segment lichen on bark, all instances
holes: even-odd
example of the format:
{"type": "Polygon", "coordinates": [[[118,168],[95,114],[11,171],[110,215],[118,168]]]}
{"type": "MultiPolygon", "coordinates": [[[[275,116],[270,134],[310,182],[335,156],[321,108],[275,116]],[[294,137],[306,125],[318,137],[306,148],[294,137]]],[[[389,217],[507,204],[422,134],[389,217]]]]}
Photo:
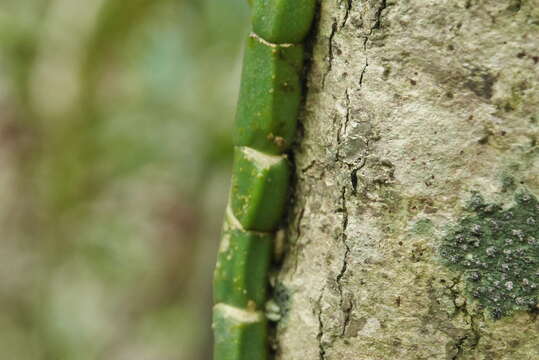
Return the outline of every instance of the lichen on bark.
{"type": "Polygon", "coordinates": [[[463,217],[458,223],[443,239],[440,249],[442,260],[451,268],[464,274],[467,295],[478,302],[495,319],[510,315],[517,310],[534,311],[537,307],[538,282],[539,278],[539,203],[535,197],[527,192],[522,192],[515,196],[516,204],[506,210],[496,204],[487,204],[478,193],[473,196],[469,205],[474,215],[463,217]]]}
{"type": "Polygon", "coordinates": [[[296,166],[294,196],[289,210],[288,243],[285,259],[275,281],[276,303],[285,310],[276,326],[275,352],[277,360],[332,359],[372,360],[377,359],[534,359],[539,357],[538,320],[536,310],[511,308],[498,320],[494,320],[470,291],[467,271],[448,266],[441,255],[445,240],[464,218],[479,214],[470,211],[469,200],[480,193],[486,204],[503,204],[500,214],[515,206],[514,196],[524,189],[536,198],[539,194],[539,75],[539,4],[537,0],[408,0],[330,0],[321,2],[307,81],[307,93],[300,123],[300,136],[293,153],[296,166]]]}

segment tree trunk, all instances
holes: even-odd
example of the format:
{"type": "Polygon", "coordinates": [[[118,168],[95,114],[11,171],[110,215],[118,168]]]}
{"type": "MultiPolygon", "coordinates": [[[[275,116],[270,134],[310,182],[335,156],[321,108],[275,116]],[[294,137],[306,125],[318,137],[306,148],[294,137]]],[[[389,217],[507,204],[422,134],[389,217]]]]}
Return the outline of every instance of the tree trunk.
{"type": "Polygon", "coordinates": [[[537,143],[539,124],[539,0],[323,0],[313,42],[312,63],[307,78],[307,92],[298,143],[294,151],[296,167],[294,201],[289,212],[287,252],[275,284],[274,297],[280,308],[281,319],[277,324],[275,347],[278,360],[495,359],[539,359],[539,344],[537,311],[539,215],[539,150],[537,143]]]}

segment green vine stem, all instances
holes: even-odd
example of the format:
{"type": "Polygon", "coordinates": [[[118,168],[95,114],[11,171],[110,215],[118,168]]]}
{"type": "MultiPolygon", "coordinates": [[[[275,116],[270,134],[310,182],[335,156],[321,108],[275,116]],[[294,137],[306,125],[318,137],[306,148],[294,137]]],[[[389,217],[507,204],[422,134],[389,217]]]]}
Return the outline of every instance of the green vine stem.
{"type": "Polygon", "coordinates": [[[214,277],[214,296],[213,323],[215,341],[214,350],[214,360],[264,360],[268,359],[267,332],[267,322],[263,311],[267,298],[267,278],[275,235],[283,216],[289,189],[290,165],[286,152],[294,140],[297,119],[302,93],[302,80],[304,49],[302,43],[310,30],[316,7],[316,0],[247,0],[252,7],[252,32],[247,39],[236,119],[234,161],[231,190],[214,277]]]}

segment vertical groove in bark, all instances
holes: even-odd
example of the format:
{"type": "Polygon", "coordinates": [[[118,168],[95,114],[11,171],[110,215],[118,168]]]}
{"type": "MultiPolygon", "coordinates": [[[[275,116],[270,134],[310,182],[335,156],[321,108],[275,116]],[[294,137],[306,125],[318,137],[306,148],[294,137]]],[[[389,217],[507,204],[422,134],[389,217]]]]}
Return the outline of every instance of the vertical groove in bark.
{"type": "Polygon", "coordinates": [[[288,251],[277,281],[282,318],[277,327],[277,360],[312,359],[534,359],[539,357],[538,320],[535,312],[516,310],[496,321],[469,292],[469,272],[447,267],[440,255],[441,241],[471,213],[467,205],[478,193],[490,204],[501,204],[505,210],[515,205],[514,195],[525,190],[533,196],[539,196],[539,150],[537,146],[539,111],[539,2],[535,0],[408,0],[322,0],[305,107],[302,117],[303,135],[295,149],[296,185],[288,232],[288,251]]]}

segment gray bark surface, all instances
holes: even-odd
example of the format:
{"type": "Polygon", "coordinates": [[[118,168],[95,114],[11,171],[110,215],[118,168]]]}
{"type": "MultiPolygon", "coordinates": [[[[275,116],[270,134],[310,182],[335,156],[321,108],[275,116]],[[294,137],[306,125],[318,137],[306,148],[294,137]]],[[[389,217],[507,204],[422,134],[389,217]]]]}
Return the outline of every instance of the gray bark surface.
{"type": "Polygon", "coordinates": [[[514,195],[524,190],[537,197],[539,193],[539,162],[537,142],[539,127],[539,0],[323,0],[317,25],[300,137],[295,151],[296,179],[293,202],[289,212],[288,243],[282,267],[276,277],[275,300],[280,307],[281,319],[277,324],[275,347],[278,360],[495,359],[539,359],[539,322],[535,309],[511,311],[497,320],[467,290],[467,272],[448,267],[439,254],[443,240],[462,218],[470,215],[467,205],[477,193],[489,204],[501,204],[505,210],[515,205],[514,195]]]}

